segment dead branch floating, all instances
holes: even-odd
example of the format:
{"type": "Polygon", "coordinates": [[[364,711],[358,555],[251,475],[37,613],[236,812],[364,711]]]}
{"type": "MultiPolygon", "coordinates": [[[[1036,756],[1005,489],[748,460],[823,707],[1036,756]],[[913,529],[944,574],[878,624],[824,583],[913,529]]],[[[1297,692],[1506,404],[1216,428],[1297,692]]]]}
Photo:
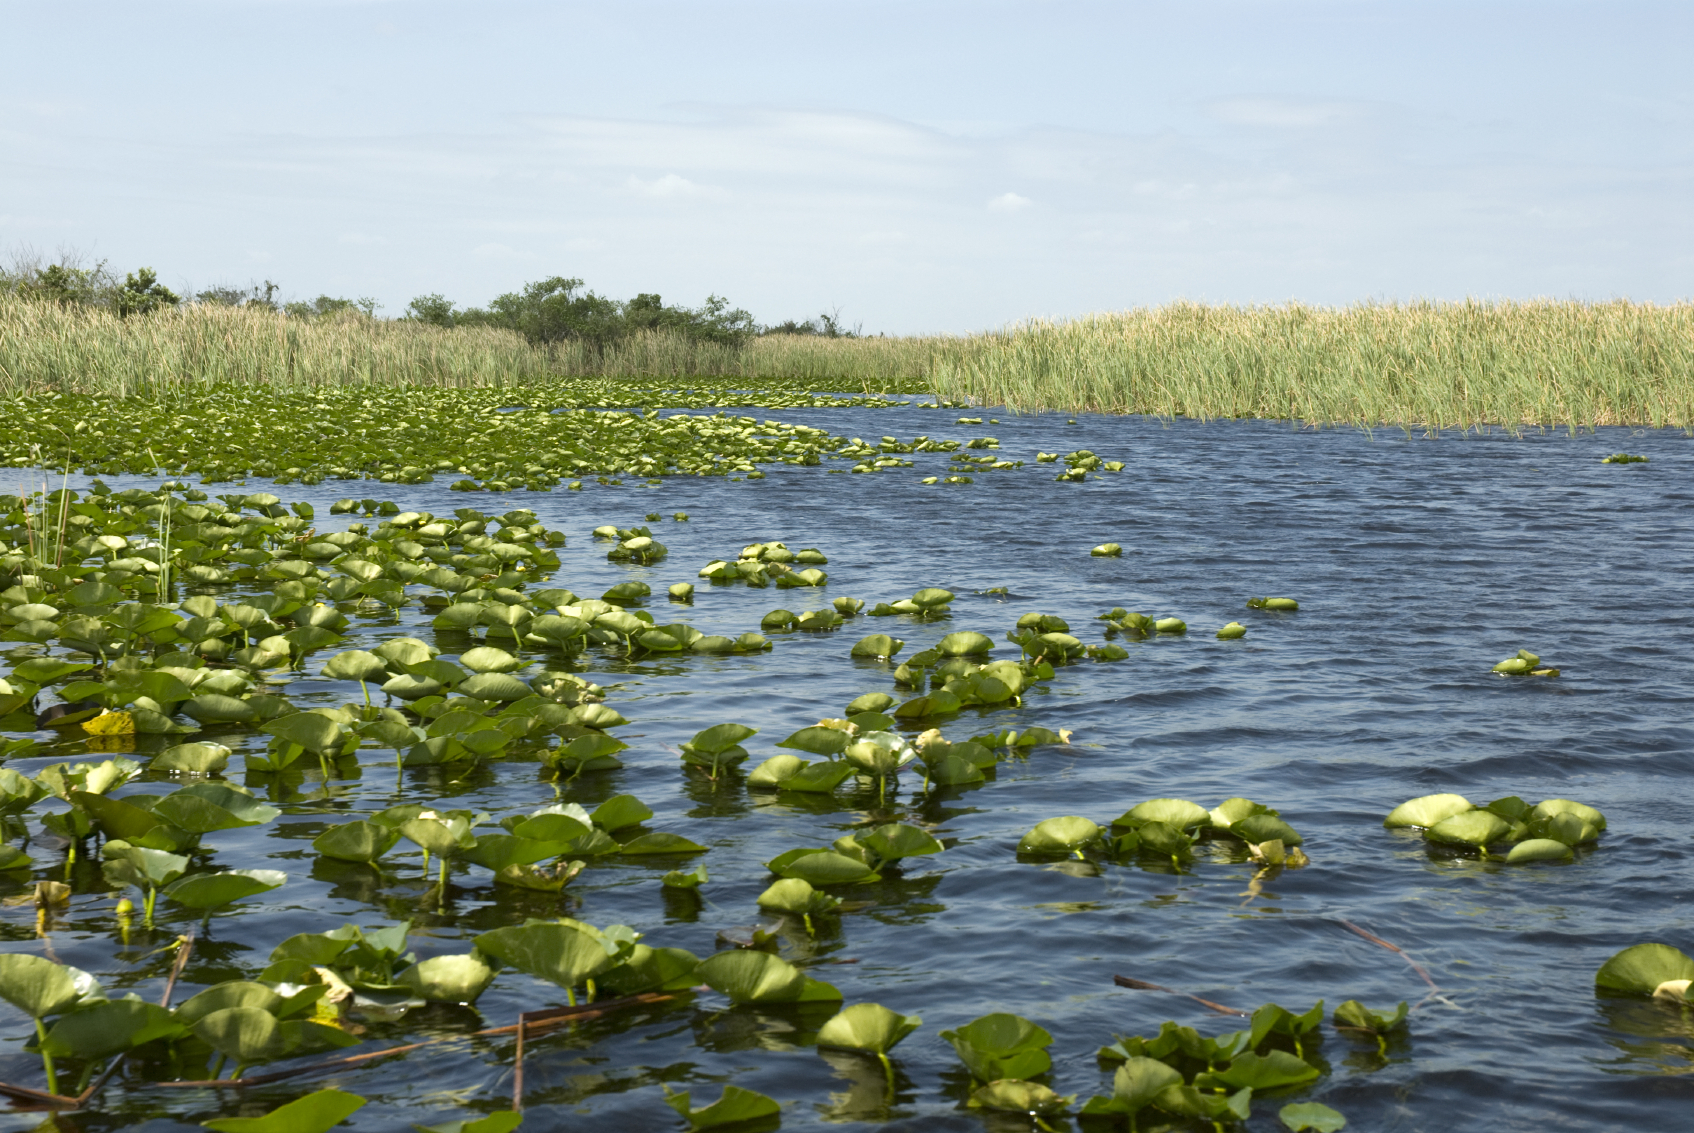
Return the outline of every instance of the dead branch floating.
{"type": "Polygon", "coordinates": [[[1433,980],[1424,968],[1397,946],[1375,935],[1344,919],[1339,919],[1339,923],[1351,931],[1377,945],[1400,955],[1434,992],[1442,990],[1433,980]]]}
{"type": "Polygon", "coordinates": [[[1155,984],[1120,975],[1113,975],[1113,981],[1115,985],[1135,990],[1147,990],[1182,996],[1201,1004],[1214,1012],[1245,1017],[1251,1013],[1223,1005],[1200,997],[1155,984]]]}
{"type": "Polygon", "coordinates": [[[568,1023],[596,1018],[625,1009],[667,1002],[675,996],[648,992],[587,1005],[546,1009],[521,1015],[519,1024],[484,1029],[464,1035],[447,1036],[422,1042],[387,1048],[238,1079],[224,1079],[154,1082],[149,1085],[165,1088],[242,1088],[253,1085],[262,1085],[314,1073],[345,1069],[380,1059],[446,1043],[478,1038],[518,1034],[521,1025],[524,1035],[530,1038],[568,1023]]]}

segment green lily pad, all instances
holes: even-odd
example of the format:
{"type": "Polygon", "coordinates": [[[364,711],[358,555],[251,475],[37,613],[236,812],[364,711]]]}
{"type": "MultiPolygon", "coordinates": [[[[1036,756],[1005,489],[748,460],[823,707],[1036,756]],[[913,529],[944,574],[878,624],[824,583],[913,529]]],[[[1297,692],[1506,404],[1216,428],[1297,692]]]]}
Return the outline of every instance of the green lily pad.
{"type": "Polygon", "coordinates": [[[1395,808],[1385,819],[1383,825],[1388,828],[1422,827],[1426,828],[1433,827],[1445,819],[1475,809],[1473,804],[1460,795],[1448,793],[1423,796],[1408,801],[1395,808]]]}
{"type": "Polygon", "coordinates": [[[192,908],[207,909],[218,907],[277,888],[287,880],[286,872],[272,870],[233,870],[216,873],[195,875],[182,878],[163,889],[162,893],[173,901],[192,908]]]}
{"type": "Polygon", "coordinates": [[[1346,1118],[1331,1107],[1315,1102],[1285,1104],[1278,1112],[1279,1121],[1292,1133],[1304,1133],[1308,1131],[1315,1133],[1338,1133],[1347,1126],[1346,1118]]]}
{"type": "Polygon", "coordinates": [[[260,1117],[219,1118],[201,1123],[203,1127],[222,1133],[325,1133],[349,1117],[366,1103],[364,1098],[335,1089],[323,1089],[294,1100],[260,1117]]]}
{"type": "Polygon", "coordinates": [[[780,1115],[781,1106],[768,1096],[727,1084],[717,1102],[698,1108],[691,1106],[691,1096],[687,1091],[666,1096],[666,1103],[687,1121],[691,1130],[709,1129],[721,1126],[754,1122],[780,1115]]]}
{"type": "Polygon", "coordinates": [[[875,1003],[860,1003],[845,1008],[820,1028],[817,1038],[818,1046],[858,1050],[879,1054],[885,1053],[922,1025],[921,1017],[902,1015],[875,1003]]]}
{"type": "Polygon", "coordinates": [[[420,998],[433,1002],[472,1004],[494,979],[498,970],[474,949],[471,953],[443,955],[415,963],[402,971],[394,978],[396,983],[412,989],[420,998]]]}
{"type": "Polygon", "coordinates": [[[1485,810],[1471,810],[1445,818],[1426,830],[1425,836],[1428,841],[1452,844],[1460,844],[1482,847],[1504,840],[1510,831],[1510,824],[1493,812],[1485,810]]]}
{"type": "MultiPolygon", "coordinates": [[[[1694,980],[1694,960],[1676,948],[1660,943],[1643,943],[1628,947],[1607,960],[1595,974],[1596,991],[1645,996],[1666,995],[1680,1001],[1694,980]]],[[[0,994],[4,994],[4,986],[0,983],[0,994]]]]}
{"type": "Polygon", "coordinates": [[[1077,816],[1066,816],[1041,821],[1019,840],[1017,848],[1019,853],[1068,853],[1097,841],[1103,833],[1100,827],[1091,820],[1077,816]]]}
{"type": "Polygon", "coordinates": [[[1507,855],[1507,863],[1518,863],[1542,861],[1560,861],[1572,859],[1574,855],[1571,846],[1562,841],[1543,838],[1530,838],[1513,846],[1507,855]]]}
{"type": "Polygon", "coordinates": [[[1001,1079],[974,1090],[966,1107],[993,1110],[1021,1114],[1036,1118],[1063,1114],[1074,1101],[1075,1095],[1061,1096],[1043,1084],[1019,1079],[1001,1079]]]}
{"type": "Polygon", "coordinates": [[[320,854],[340,860],[365,863],[374,862],[388,852],[398,842],[400,835],[397,830],[362,820],[355,821],[328,828],[313,841],[313,848],[320,854]]]}

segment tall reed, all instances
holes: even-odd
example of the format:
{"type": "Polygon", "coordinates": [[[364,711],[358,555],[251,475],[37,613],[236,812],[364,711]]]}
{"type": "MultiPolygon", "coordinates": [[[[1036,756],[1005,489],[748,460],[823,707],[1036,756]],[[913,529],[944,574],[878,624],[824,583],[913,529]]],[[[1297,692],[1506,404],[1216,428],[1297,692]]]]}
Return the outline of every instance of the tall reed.
{"type": "Polygon", "coordinates": [[[125,319],[105,310],[60,305],[0,294],[0,394],[49,389],[121,396],[162,394],[196,383],[249,383],[288,387],[336,384],[496,385],[549,375],[548,358],[513,332],[480,328],[448,330],[418,323],[372,320],[356,314],[307,322],[261,308],[196,305],[125,319]]]}
{"type": "Polygon", "coordinates": [[[1033,321],[995,333],[937,342],[929,375],[940,396],[1021,409],[1289,419],[1315,424],[1395,425],[1427,429],[1536,425],[1643,425],[1694,428],[1694,305],[1589,304],[1543,301],[1438,303],[1321,308],[1298,305],[1240,308],[1183,303],[1061,322],[1033,321]]]}
{"type": "Polygon", "coordinates": [[[533,346],[511,331],[343,317],[303,321],[260,308],[193,306],[130,319],[0,294],[0,395],[46,390],[138,397],[166,394],[199,384],[499,386],[562,377],[746,380],[796,378],[819,390],[932,391],[942,398],[1028,410],[1291,419],[1313,424],[1399,425],[1408,428],[1639,425],[1694,429],[1694,304],[1490,302],[1241,307],[1181,303],[1057,322],[1036,320],[989,333],[955,337],[855,338],[768,334],[736,346],[693,340],[675,332],[645,332],[602,347],[580,342],[533,346]]]}

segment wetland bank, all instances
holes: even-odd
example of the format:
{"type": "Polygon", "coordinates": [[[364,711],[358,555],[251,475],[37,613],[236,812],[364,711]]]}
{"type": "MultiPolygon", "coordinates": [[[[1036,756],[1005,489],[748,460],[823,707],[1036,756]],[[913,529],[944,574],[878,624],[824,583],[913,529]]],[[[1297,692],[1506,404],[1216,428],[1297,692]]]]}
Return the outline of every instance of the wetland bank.
{"type": "Polygon", "coordinates": [[[6,1128],[39,1127],[38,1091],[100,1090],[58,1128],[174,1130],[272,1112],[378,1130],[469,1121],[472,1128],[586,1127],[1140,1128],[1401,1128],[1676,1128],[1694,1039],[1672,954],[1600,968],[1632,944],[1690,942],[1675,883],[1688,845],[1675,806],[1689,773],[1687,441],[1674,429],[1426,431],[1295,428],[1269,421],[1029,412],[971,403],[944,382],[559,377],[507,384],[182,383],[158,367],[125,398],[67,376],[18,388],[0,446],[19,480],[4,521],[6,956],[41,958],[0,970],[8,1027],[0,1080],[20,1089],[6,1128]]]}

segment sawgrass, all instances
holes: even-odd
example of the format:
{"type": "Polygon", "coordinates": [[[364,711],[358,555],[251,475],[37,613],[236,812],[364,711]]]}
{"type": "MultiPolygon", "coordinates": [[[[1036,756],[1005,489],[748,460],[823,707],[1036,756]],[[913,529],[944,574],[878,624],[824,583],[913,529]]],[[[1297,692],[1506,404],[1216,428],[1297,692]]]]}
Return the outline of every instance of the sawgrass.
{"type": "Polygon", "coordinates": [[[203,383],[302,388],[326,385],[500,386],[561,377],[795,379],[829,390],[932,392],[945,399],[1031,411],[1139,413],[1169,417],[1289,419],[1315,425],[1401,426],[1410,429],[1619,425],[1694,428],[1694,305],[1553,302],[1429,303],[1398,305],[1231,307],[1181,303],[1057,322],[1035,321],[972,336],[884,338],[765,335],[734,345],[697,341],[673,332],[644,332],[600,349],[578,341],[535,347],[511,331],[371,319],[356,314],[305,321],[262,309],[198,305],[123,320],[110,313],[0,295],[0,396],[54,390],[115,396],[169,395],[203,383]]]}
{"type": "Polygon", "coordinates": [[[1243,417],[1297,420],[1312,424],[1395,425],[1418,429],[1617,425],[1694,427],[1694,305],[1592,304],[1542,301],[1398,305],[1231,307],[1179,304],[1059,322],[1029,322],[999,332],[937,343],[929,378],[943,397],[1030,411],[1043,409],[1211,418],[1243,417]]]}

